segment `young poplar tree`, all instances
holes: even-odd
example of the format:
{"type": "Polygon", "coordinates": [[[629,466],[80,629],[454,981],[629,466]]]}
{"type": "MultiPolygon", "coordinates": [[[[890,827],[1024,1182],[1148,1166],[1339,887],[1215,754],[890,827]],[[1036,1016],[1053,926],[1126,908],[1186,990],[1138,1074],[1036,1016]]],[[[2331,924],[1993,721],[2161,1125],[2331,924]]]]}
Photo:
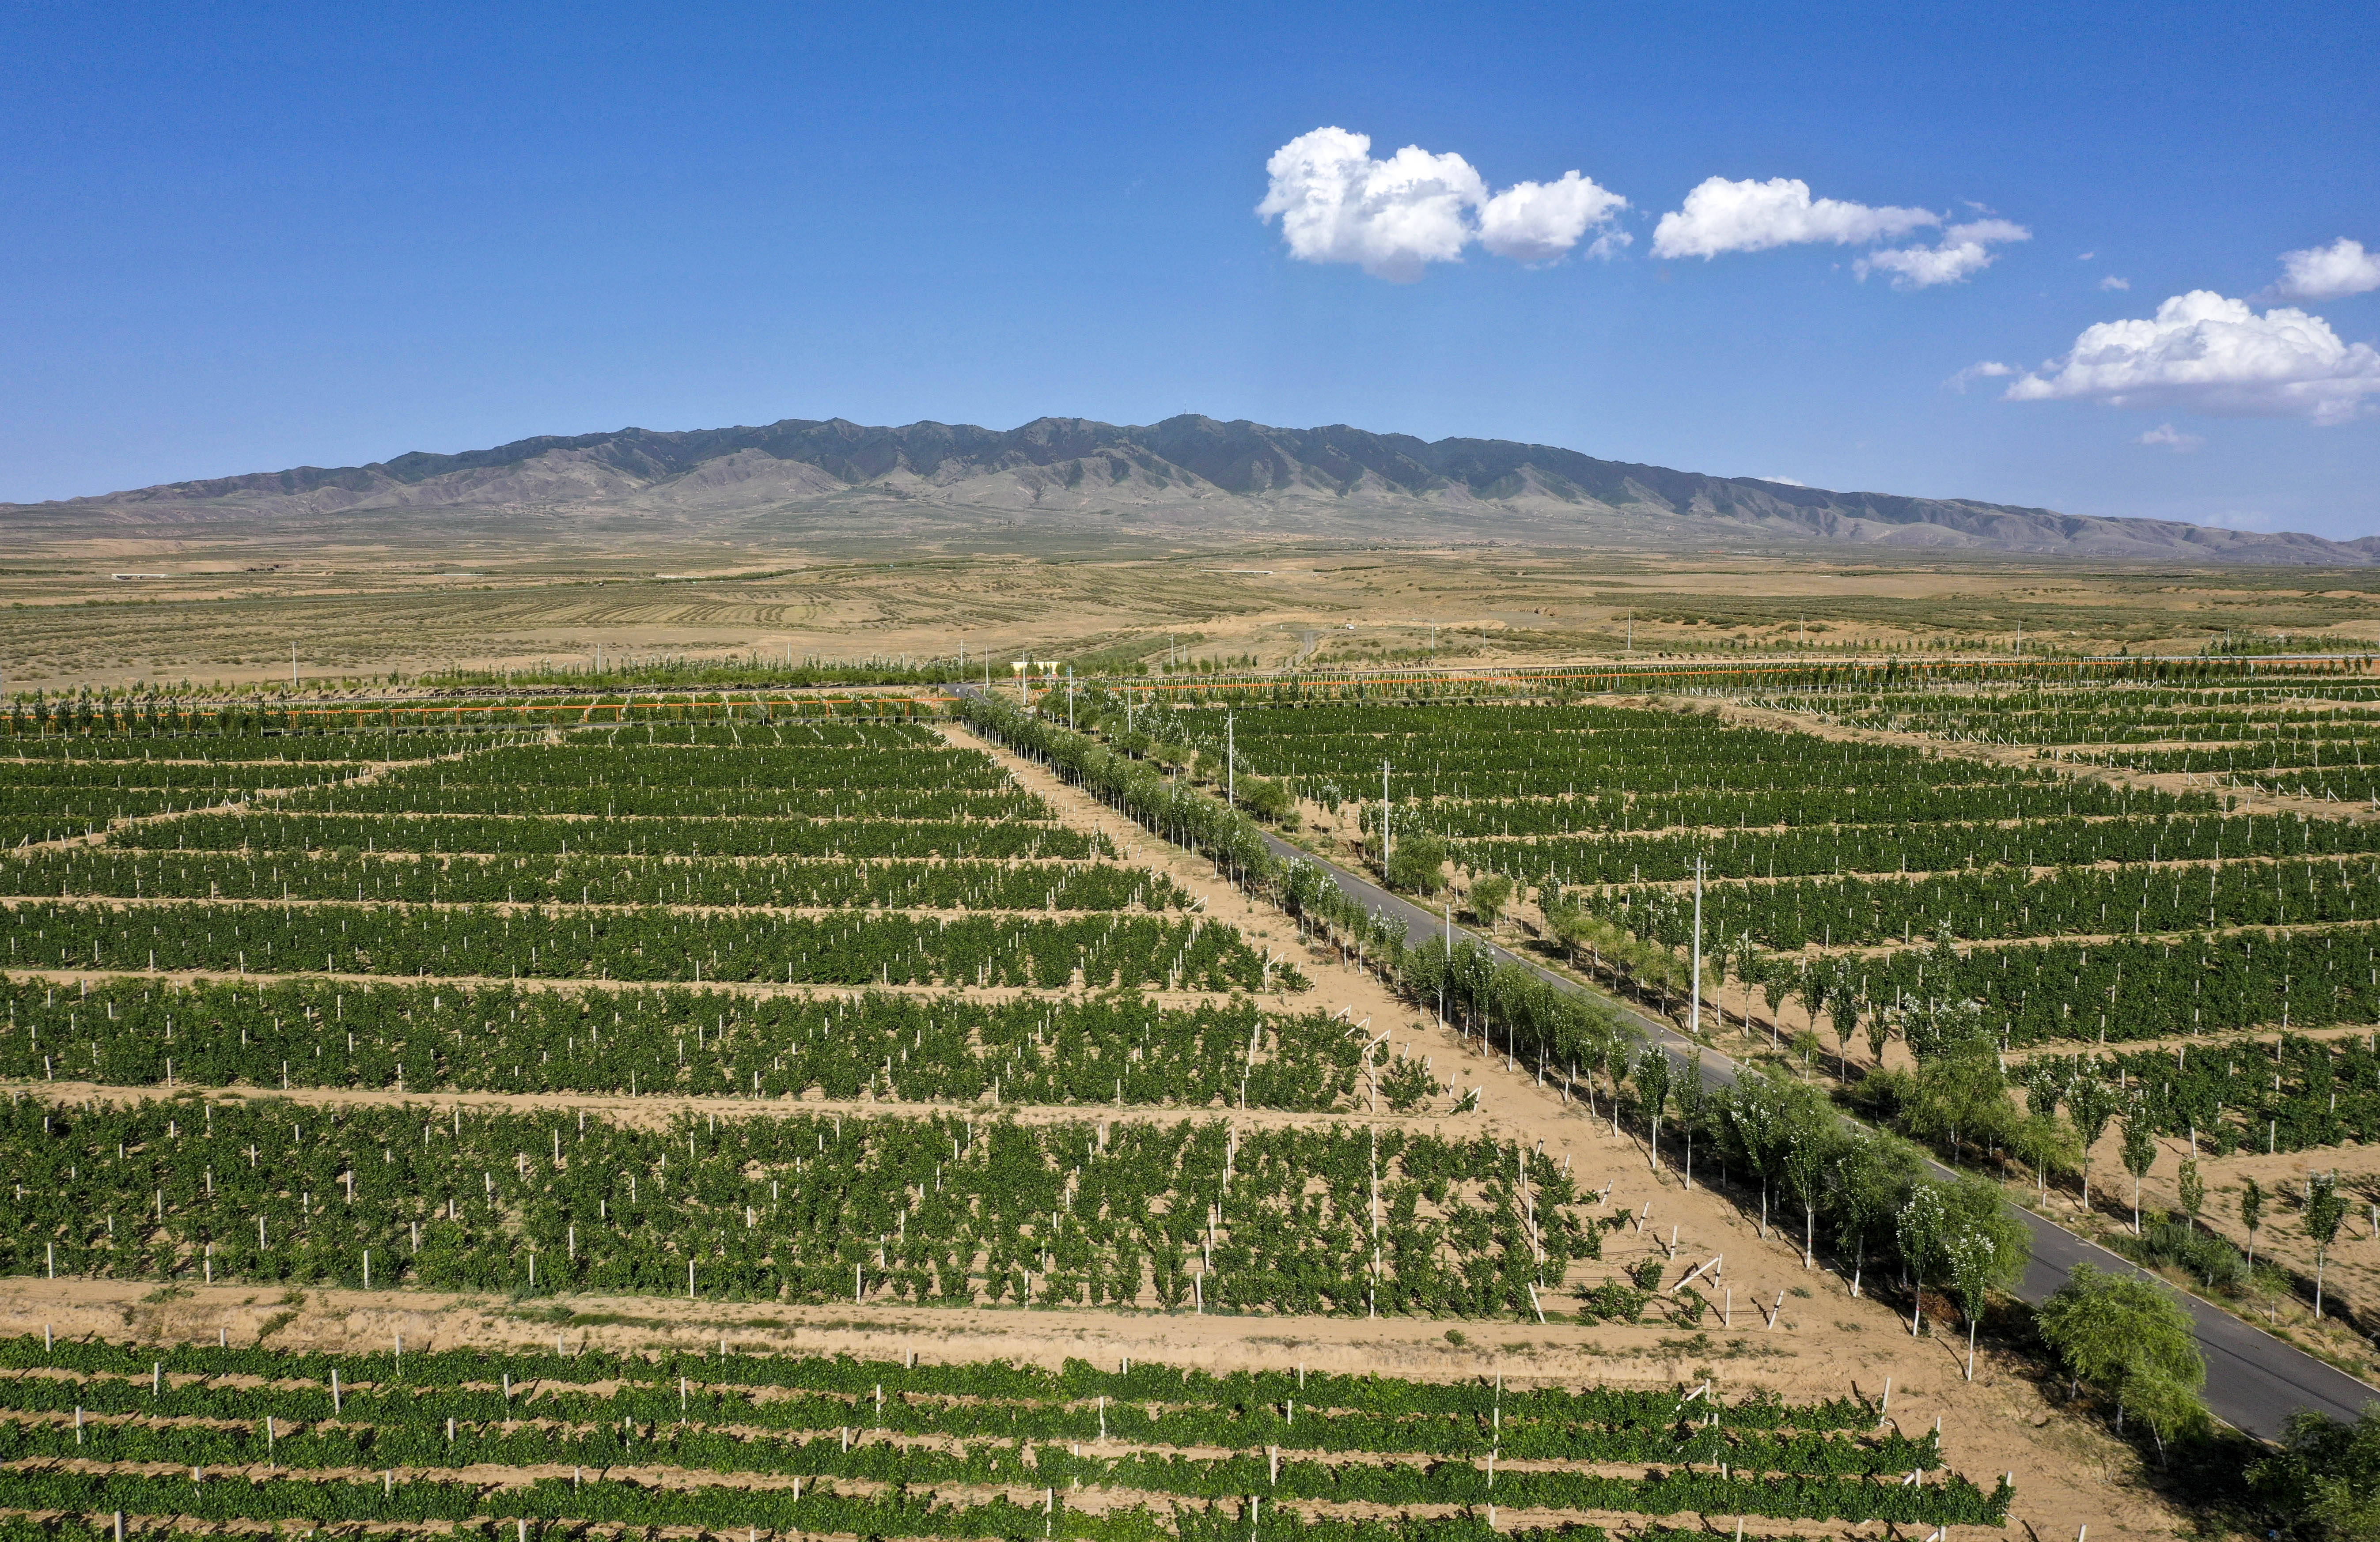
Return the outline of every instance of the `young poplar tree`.
{"type": "Polygon", "coordinates": [[[1847,1079],[1847,1061],[1848,1046],[1858,1028],[1863,1004],[1850,989],[1839,987],[1834,994],[1829,1014],[1839,1044],[1839,1077],[1847,1079]]]}
{"type": "Polygon", "coordinates": [[[2327,1250],[2340,1228],[2346,1211],[2346,1200],[2339,1193],[2337,1173],[2316,1174],[2309,1180],[2302,1217],[2303,1230],[2316,1247],[2317,1282],[2315,1318],[2320,1321],[2324,1308],[2324,1274],[2327,1250]]]}
{"type": "Polygon", "coordinates": [[[1984,1311],[1995,1262],[1995,1240],[1984,1232],[1957,1230],[1944,1239],[1942,1250],[1949,1268],[1953,1293],[1958,1296],[1970,1331],[1964,1371],[1965,1380],[1973,1380],[1977,1326],[1984,1311]]]}
{"type": "Polygon", "coordinates": [[[1668,1056],[1658,1046],[1648,1046],[1637,1061],[1633,1076],[1642,1105],[1649,1123],[1651,1165],[1658,1172],[1659,1126],[1669,1100],[1673,1071],[1668,1056]]]}
{"type": "Polygon", "coordinates": [[[2137,1108],[2123,1120],[2121,1158],[2125,1170],[2135,1179],[2132,1204],[2135,1235],[2142,1235],[2140,1198],[2142,1184],[2153,1165],[2156,1153],[2154,1133],[2144,1111],[2137,1108]]]}
{"type": "Polygon", "coordinates": [[[1903,1259],[1911,1271],[1912,1288],[1912,1338],[1923,1331],[1923,1284],[1927,1267],[1936,1260],[1949,1217],[1939,1186],[1921,1183],[1903,1203],[1896,1221],[1897,1238],[1903,1259]]]}
{"type": "Polygon", "coordinates": [[[2095,1078],[2079,1077],[2068,1095],[2068,1105],[2082,1145],[2082,1202],[2086,1212],[2089,1208],[2089,1186],[2092,1150],[2120,1106],[2117,1093],[2095,1078]]]}

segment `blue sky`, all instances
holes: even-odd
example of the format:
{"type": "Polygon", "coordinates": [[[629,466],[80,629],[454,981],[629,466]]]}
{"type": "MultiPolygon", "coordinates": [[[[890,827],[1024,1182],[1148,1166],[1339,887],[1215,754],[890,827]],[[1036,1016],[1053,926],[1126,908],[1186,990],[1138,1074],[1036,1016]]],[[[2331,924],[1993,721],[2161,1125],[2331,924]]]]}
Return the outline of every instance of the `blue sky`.
{"type": "Polygon", "coordinates": [[[2380,376],[2357,347],[2380,342],[2380,297],[2338,240],[2380,247],[2380,11],[2369,6],[180,6],[18,5],[0,18],[0,171],[10,233],[0,259],[0,499],[54,498],[194,476],[481,447],[533,433],[715,426],[802,416],[1014,425],[1045,413],[1145,422],[1175,413],[1540,440],[1614,458],[1811,483],[2355,536],[2380,532],[2380,376]],[[1463,160],[1485,196],[1572,171],[1627,201],[1553,262],[1518,262],[1475,240],[1407,283],[1291,251],[1285,221],[1257,217],[1274,152],[1327,125],[1368,137],[1376,160],[1408,145],[1463,160]],[[1707,180],[1804,182],[1812,198],[1940,216],[1888,236],[1660,257],[1658,223],[1707,180]],[[2244,337],[2252,376],[2287,251],[2339,258],[2300,308],[2327,324],[2331,343],[2283,328],[2281,379],[2186,379],[2193,338],[2244,337]],[[1958,281],[1897,289],[1877,253],[1939,250],[1988,218],[2022,228],[1958,281]],[[2133,319],[2130,382],[2063,361],[2087,328],[2133,319]],[[2233,313],[2151,323],[2163,302],[2199,290],[2249,306],[2233,313]]]}

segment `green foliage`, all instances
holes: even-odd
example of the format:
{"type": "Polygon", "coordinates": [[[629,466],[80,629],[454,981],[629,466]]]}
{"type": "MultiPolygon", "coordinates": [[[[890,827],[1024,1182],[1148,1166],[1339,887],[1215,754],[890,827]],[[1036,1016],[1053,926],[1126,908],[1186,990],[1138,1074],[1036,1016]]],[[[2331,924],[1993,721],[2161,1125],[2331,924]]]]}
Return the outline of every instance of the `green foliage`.
{"type": "Polygon", "coordinates": [[[2196,1159],[2185,1159],[2180,1164],[2178,1178],[2178,1196],[2181,1209],[2193,1230],[2207,1191],[2196,1159]]]}
{"type": "Polygon", "coordinates": [[[1299,822],[1293,795],[1285,784],[1277,779],[1246,776],[1239,780],[1238,796],[1242,805],[1259,817],[1269,822],[1294,828],[1299,822]]]}
{"type": "Polygon", "coordinates": [[[1770,1398],[1699,1400],[1689,1419],[1674,1391],[1541,1390],[1262,1370],[1221,1377],[1154,1364],[1105,1372],[1074,1360],[1059,1372],[1000,1364],[941,1365],[722,1355],[334,1355],[0,1340],[0,1363],[42,1374],[0,1378],[0,1505],[57,1514],[55,1532],[0,1534],[0,1542],[99,1542],[73,1526],[115,1511],[212,1521],[457,1523],[468,1531],[510,1532],[514,1518],[636,1526],[754,1524],[899,1536],[1053,1536],[1114,1542],[1243,1537],[1253,1520],[1263,1536],[1535,1538],[1588,1531],[1496,1533],[1473,1521],[1343,1523],[1303,1520],[1290,1504],[1242,1508],[1245,1496],[1369,1506],[1605,1511],[1654,1516],[1705,1507],[1742,1514],[1937,1525],[1998,1524],[2012,1494],[1983,1491],[1952,1474],[1914,1488],[1879,1478],[1941,1464],[1937,1439],[1876,1432],[1873,1407],[1852,1400],[1793,1406],[1770,1398]],[[573,1468],[598,1476],[499,1488],[394,1474],[470,1466],[573,1468]],[[1039,1505],[946,1500],[938,1488],[1042,1488],[1039,1505]],[[1080,1512],[1063,1501],[1080,1485],[1147,1499],[1120,1508],[1080,1512]],[[674,1467],[686,1480],[658,1488],[600,1475],[618,1465],[674,1467]],[[1645,1464],[1643,1477],[1597,1476],[1592,1464],[1645,1464]],[[746,1474],[802,1477],[802,1489],[737,1481],[746,1474]],[[1085,1455],[1078,1444],[1106,1437],[1124,1452],[1085,1455]],[[1542,1465],[1489,1469],[1491,1454],[1542,1465]],[[1291,1448],[1276,1466],[1263,1448],[1291,1448]]]}
{"type": "Polygon", "coordinates": [[[252,906],[199,901],[147,910],[48,899],[17,905],[0,926],[10,946],[3,967],[226,972],[249,970],[588,980],[1048,986],[1146,986],[1205,990],[1303,988],[1294,970],[1275,970],[1228,924],[1123,913],[1099,918],[1045,919],[990,913],[929,917],[876,911],[811,917],[763,910],[590,910],[567,907],[252,906]]]}
{"type": "Polygon", "coordinates": [[[2304,1542],[2380,1542],[2380,1404],[2375,1404],[2352,1422],[2341,1422],[2308,1409],[2293,1415],[2285,1428],[2281,1451],[2248,1469],[2250,1488],[2269,1507],[2273,1518],[2289,1536],[2304,1542]]]}
{"type": "Polygon", "coordinates": [[[1619,1323],[1633,1323],[1639,1320],[1652,1295],[1648,1290],[1632,1287],[1614,1280],[1607,1280],[1579,1292],[1583,1314],[1590,1319],[1619,1323]]]}
{"type": "Polygon", "coordinates": [[[2249,1283],[2250,1271],[2240,1250],[2220,1236],[2183,1223],[2162,1221],[2148,1225],[2139,1244],[2138,1254],[2144,1261],[2179,1268],[2196,1277],[2204,1288],[2226,1295],[2239,1295],[2249,1283]]]}
{"type": "MultiPolygon", "coordinates": [[[[1361,1047],[1326,1013],[1264,1012],[1244,998],[1168,1010],[1129,992],[1061,999],[1022,995],[1003,1001],[863,990],[849,996],[769,995],[683,987],[589,988],[569,993],[510,986],[248,979],[172,984],[126,978],[87,991],[0,974],[0,999],[14,1028],[0,1033],[0,1073],[30,1080],[79,1072],[121,1086],[320,1086],[396,1090],[642,1092],[714,1097],[868,1096],[971,1103],[996,1093],[1006,1103],[1226,1104],[1318,1111],[1366,1106],[1361,1047]]],[[[1440,1090],[1420,1063],[1398,1059],[1383,1078],[1383,1092],[1426,1100],[1440,1090]]]]}
{"type": "Polygon", "coordinates": [[[140,1279],[358,1283],[369,1249],[376,1283],[444,1289],[685,1295],[714,1299],[1184,1306],[1194,1268],[1204,1268],[1206,1310],[1516,1316],[1592,1247],[1570,1178],[1548,1157],[1495,1142],[1327,1126],[1232,1131],[1219,1120],[1014,1125],[955,1113],[930,1118],[685,1114],[664,1128],[545,1112],[433,1114],[381,1104],[323,1109],[261,1099],[195,1107],[174,1102],[64,1112],[27,1099],[0,1110],[0,1146],[24,1181],[0,1199],[0,1271],[140,1279]]]}
{"type": "Polygon", "coordinates": [[[2346,1207],[2336,1173],[2319,1173],[2309,1177],[2301,1221],[2306,1235],[2320,1248],[2325,1248],[2335,1240],[2344,1218],[2346,1207]]]}
{"type": "Polygon", "coordinates": [[[2135,1232],[2140,1230],[2139,1202],[2140,1186],[2154,1165],[2156,1154],[2154,1130],[2149,1121],[2136,1109],[2122,1124],[2121,1158],[2124,1168],[2134,1179],[2133,1204],[2135,1232]]]}
{"type": "Polygon", "coordinates": [[[1446,842],[1436,837],[1420,833],[1403,835],[1393,843],[1386,870],[1387,881],[1394,887],[1428,896],[1437,895],[1445,885],[1444,869],[1451,854],[1446,842]]]}
{"type": "MultiPolygon", "coordinates": [[[[570,855],[489,854],[458,849],[454,828],[436,821],[443,850],[405,851],[398,844],[407,828],[384,822],[358,827],[376,850],[274,846],[283,828],[240,829],[238,836],[261,838],[252,849],[158,851],[87,846],[46,849],[0,860],[0,893],[115,897],[372,901],[386,904],[505,904],[1089,911],[1186,910],[1190,897],[1163,875],[1106,862],[1041,861],[892,860],[866,857],[587,853],[582,840],[570,855]]],[[[856,819],[843,825],[849,832],[868,827],[856,819]]]]}
{"type": "Polygon", "coordinates": [[[2202,1396],[2206,1373],[2191,1319],[2173,1291],[2133,1275],[2103,1272],[2087,1264],[2079,1264],[2063,1285],[2035,1311],[2040,1334],[2071,1377],[2091,1385],[2122,1410],[2132,1410],[2148,1422],[2158,1440],[2204,1428],[2208,1418],[2202,1396]]]}

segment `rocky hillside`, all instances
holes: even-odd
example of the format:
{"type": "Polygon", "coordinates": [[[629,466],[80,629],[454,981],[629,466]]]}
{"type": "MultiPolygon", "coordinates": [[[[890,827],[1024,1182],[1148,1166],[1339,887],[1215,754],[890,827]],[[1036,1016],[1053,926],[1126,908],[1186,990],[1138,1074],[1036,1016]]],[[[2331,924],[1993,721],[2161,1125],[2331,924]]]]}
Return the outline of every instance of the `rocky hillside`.
{"type": "Polygon", "coordinates": [[[1423,542],[1456,539],[1682,548],[1773,546],[1817,540],[2087,557],[2364,565],[2380,559],[2380,540],[2338,543],[2301,535],[2239,532],[2169,522],[2079,517],[2036,508],[1824,489],[1603,460],[1555,447],[1494,440],[1425,440],[1335,426],[1299,430],[1184,415],[1146,427],[1046,417],[1008,431],[925,421],[896,428],[791,419],[761,427],[540,437],[459,455],[412,452],[364,466],[289,470],[162,486],[37,505],[0,505],[0,520],[22,535],[67,539],[323,533],[372,540],[468,531],[475,538],[777,541],[956,537],[994,527],[1087,540],[1119,534],[1183,546],[1246,536],[1423,542]]]}

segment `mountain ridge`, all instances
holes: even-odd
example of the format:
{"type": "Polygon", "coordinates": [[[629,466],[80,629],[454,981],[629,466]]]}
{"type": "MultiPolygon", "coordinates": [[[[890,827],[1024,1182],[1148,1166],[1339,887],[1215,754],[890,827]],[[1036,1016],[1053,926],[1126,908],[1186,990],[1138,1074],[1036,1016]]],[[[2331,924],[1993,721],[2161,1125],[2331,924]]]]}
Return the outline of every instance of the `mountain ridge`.
{"type": "Polygon", "coordinates": [[[929,421],[879,428],[833,417],[708,429],[541,435],[463,453],[413,452],[359,466],[311,467],[198,479],[42,503],[0,505],[0,518],[30,527],[88,524],[119,536],[147,528],[189,532],[244,518],[261,526],[424,523],[441,515],[528,527],[579,517],[609,538],[643,532],[769,538],[959,534],[1002,518],[1093,535],[1125,522],[1150,537],[1312,535],[1412,541],[1490,536],[1560,545],[1835,541],[1927,548],[2077,556],[2364,566],[2380,560],[2380,537],[2341,543],[2302,534],[2237,531],[2170,521],[2112,518],[1968,500],[1827,489],[1600,459],[1577,451],[1512,440],[1380,434],[1341,424],[1297,429],[1184,414],[1146,426],[1043,416],[1008,431],[929,421]]]}

